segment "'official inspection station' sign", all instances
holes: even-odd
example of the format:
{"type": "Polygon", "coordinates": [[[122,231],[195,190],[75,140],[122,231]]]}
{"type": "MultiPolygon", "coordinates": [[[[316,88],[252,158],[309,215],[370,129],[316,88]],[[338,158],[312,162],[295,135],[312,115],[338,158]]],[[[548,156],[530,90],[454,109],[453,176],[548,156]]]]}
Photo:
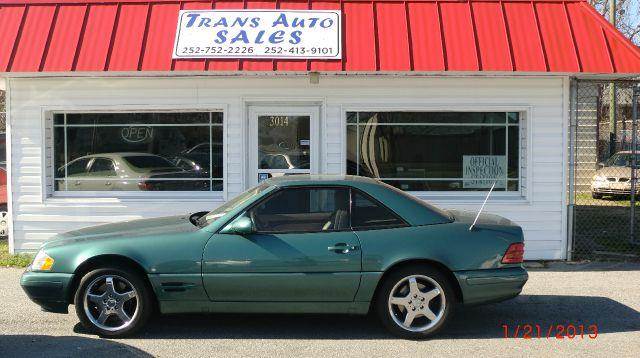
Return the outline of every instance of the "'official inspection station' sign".
{"type": "Polygon", "coordinates": [[[340,11],[326,10],[181,10],[179,16],[173,55],[174,59],[191,58],[286,58],[309,59],[341,59],[341,18],[340,11]]]}

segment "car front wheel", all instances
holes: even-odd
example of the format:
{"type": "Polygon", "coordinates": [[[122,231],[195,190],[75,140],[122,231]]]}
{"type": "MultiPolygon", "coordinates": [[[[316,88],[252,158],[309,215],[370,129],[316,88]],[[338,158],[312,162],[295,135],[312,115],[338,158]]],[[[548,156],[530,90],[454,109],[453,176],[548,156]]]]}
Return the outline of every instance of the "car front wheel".
{"type": "Polygon", "coordinates": [[[429,267],[415,267],[401,270],[391,273],[382,284],[376,299],[377,312],[383,324],[390,332],[403,338],[416,339],[426,338],[440,331],[448,320],[455,304],[455,296],[450,284],[446,277],[440,272],[429,267]]]}
{"type": "Polygon", "coordinates": [[[84,276],[75,295],[74,301],[76,312],[83,326],[89,330],[105,337],[121,337],[133,334],[145,324],[152,311],[152,302],[149,289],[141,277],[137,274],[128,269],[113,267],[93,270],[84,276]]]}

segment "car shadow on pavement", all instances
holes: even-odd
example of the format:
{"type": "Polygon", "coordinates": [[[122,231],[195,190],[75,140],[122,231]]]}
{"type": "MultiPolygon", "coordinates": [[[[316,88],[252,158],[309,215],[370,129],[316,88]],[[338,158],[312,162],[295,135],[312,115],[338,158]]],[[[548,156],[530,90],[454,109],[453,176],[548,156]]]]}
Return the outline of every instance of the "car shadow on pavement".
{"type": "Polygon", "coordinates": [[[21,335],[0,335],[0,354],[3,358],[22,357],[90,357],[94,356],[105,357],[116,357],[120,358],[131,357],[153,357],[147,353],[134,347],[124,344],[108,340],[93,338],[74,336],[21,335]]]}
{"type": "MultiPolygon", "coordinates": [[[[536,295],[522,295],[511,300],[500,303],[471,307],[462,307],[458,310],[450,323],[438,338],[469,339],[505,337],[503,325],[508,325],[511,337],[517,325],[539,325],[544,337],[550,326],[571,324],[577,327],[584,324],[585,337],[588,333],[588,325],[597,325],[598,334],[607,333],[640,331],[640,312],[607,297],[584,296],[536,295]]],[[[136,338],[149,339],[181,339],[185,338],[216,339],[329,339],[335,340],[350,339],[377,339],[392,338],[381,326],[374,315],[362,316],[335,315],[213,314],[192,314],[190,315],[171,315],[155,317],[150,323],[136,338]]]]}

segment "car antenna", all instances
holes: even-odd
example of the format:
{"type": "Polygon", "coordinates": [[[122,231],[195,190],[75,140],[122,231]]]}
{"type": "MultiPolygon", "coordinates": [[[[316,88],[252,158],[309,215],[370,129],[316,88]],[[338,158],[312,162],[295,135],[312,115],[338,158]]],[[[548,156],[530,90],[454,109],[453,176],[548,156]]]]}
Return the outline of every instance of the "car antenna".
{"type": "Polygon", "coordinates": [[[469,228],[469,231],[472,231],[476,223],[486,204],[495,186],[497,181],[494,181],[482,205],[475,218],[473,222],[469,228]]]}

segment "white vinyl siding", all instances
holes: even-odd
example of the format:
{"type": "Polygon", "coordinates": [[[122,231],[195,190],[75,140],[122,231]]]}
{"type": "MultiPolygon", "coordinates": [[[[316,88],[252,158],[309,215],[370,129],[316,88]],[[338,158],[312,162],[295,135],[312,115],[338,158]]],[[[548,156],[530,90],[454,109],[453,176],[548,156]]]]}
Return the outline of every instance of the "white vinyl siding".
{"type": "MultiPolygon", "coordinates": [[[[307,76],[274,76],[91,78],[15,78],[10,80],[11,159],[12,175],[13,240],[17,251],[35,250],[45,240],[60,232],[110,222],[191,212],[210,209],[246,189],[249,176],[255,174],[247,165],[247,109],[249,105],[262,104],[273,106],[318,105],[320,110],[320,172],[328,174],[344,174],[346,155],[346,111],[366,109],[466,110],[504,110],[524,112],[521,122],[521,196],[491,198],[485,210],[512,219],[525,229],[526,259],[559,259],[564,257],[566,246],[566,218],[564,192],[565,105],[564,78],[560,77],[457,77],[323,76],[317,85],[311,84],[307,76]],[[50,140],[46,114],[54,111],[109,110],[224,110],[224,190],[221,196],[132,198],[52,198],[46,172],[52,170],[45,148],[50,140]]],[[[421,196],[442,207],[477,210],[484,198],[482,193],[428,195],[421,196]]]]}

